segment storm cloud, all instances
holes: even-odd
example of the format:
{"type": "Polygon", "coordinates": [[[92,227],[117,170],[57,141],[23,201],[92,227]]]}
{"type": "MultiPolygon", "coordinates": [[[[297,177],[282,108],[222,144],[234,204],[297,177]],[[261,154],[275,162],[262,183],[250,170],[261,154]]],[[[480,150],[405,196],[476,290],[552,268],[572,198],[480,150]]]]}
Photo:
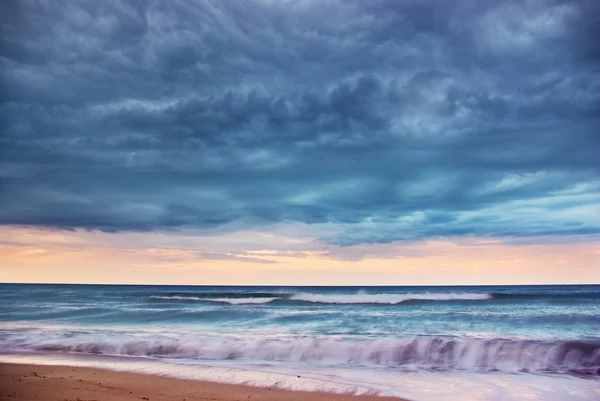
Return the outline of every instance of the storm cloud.
{"type": "Polygon", "coordinates": [[[322,1],[214,1],[24,1],[0,3],[0,224],[115,232],[136,231],[200,230],[211,234],[297,222],[323,228],[317,238],[327,244],[347,245],[452,236],[506,236],[515,237],[600,234],[600,21],[599,1],[456,1],[418,0],[322,1]]]}

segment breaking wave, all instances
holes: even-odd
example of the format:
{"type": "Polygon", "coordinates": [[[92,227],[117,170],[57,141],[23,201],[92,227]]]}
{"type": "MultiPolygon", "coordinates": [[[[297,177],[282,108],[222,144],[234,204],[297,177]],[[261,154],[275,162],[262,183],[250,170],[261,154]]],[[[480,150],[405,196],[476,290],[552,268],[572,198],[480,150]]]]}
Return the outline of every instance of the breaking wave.
{"type": "Polygon", "coordinates": [[[263,298],[259,297],[237,298],[203,298],[191,296],[151,296],[152,299],[167,300],[192,301],[216,302],[218,303],[241,304],[259,304],[268,303],[280,298],[273,297],[269,298],[267,297],[263,298]]]}
{"type": "Polygon", "coordinates": [[[467,300],[485,300],[490,298],[489,294],[448,293],[436,294],[368,294],[364,293],[354,294],[322,294],[300,293],[292,296],[290,299],[300,301],[329,304],[397,304],[409,301],[444,301],[467,300]]]}
{"type": "Polygon", "coordinates": [[[339,340],[323,338],[264,339],[258,340],[207,337],[193,340],[180,340],[116,338],[91,341],[86,341],[82,338],[19,340],[18,348],[46,351],[173,358],[221,361],[225,360],[303,363],[343,366],[361,366],[394,368],[406,371],[426,370],[433,371],[470,371],[475,372],[498,371],[509,373],[525,372],[542,373],[565,373],[600,377],[600,340],[580,341],[554,341],[462,338],[442,337],[417,337],[390,339],[339,340]]]}
{"type": "Polygon", "coordinates": [[[208,298],[204,301],[223,303],[236,304],[260,304],[269,303],[280,298],[208,298]]]}
{"type": "Polygon", "coordinates": [[[235,304],[263,304],[281,300],[321,304],[387,304],[389,305],[398,304],[409,301],[451,301],[486,300],[491,298],[491,294],[461,293],[419,294],[369,294],[365,293],[347,294],[285,293],[203,293],[205,294],[184,295],[180,294],[174,295],[153,295],[149,298],[156,300],[192,302],[190,301],[213,302],[235,304]]]}
{"type": "Polygon", "coordinates": [[[178,292],[155,295],[150,295],[149,298],[156,301],[179,302],[212,302],[234,304],[262,304],[285,301],[291,303],[295,302],[321,304],[382,304],[393,305],[408,302],[433,302],[438,301],[442,302],[477,301],[516,302],[528,301],[559,302],[592,301],[600,298],[600,292],[562,293],[503,293],[499,292],[485,293],[371,293],[364,292],[339,294],[341,293],[321,293],[301,292],[297,293],[283,292],[201,292],[192,293],[178,292]]]}

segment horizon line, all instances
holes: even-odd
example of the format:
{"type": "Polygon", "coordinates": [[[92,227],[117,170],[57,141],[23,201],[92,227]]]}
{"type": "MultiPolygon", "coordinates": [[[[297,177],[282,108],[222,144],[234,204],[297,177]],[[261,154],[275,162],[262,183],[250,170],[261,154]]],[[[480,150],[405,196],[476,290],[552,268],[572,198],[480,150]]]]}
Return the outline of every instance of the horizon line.
{"type": "Polygon", "coordinates": [[[405,285],[326,285],[305,285],[273,284],[265,285],[251,284],[247,285],[237,284],[145,284],[141,283],[137,284],[133,283],[70,283],[50,282],[46,283],[24,282],[0,282],[0,285],[70,285],[93,286],[154,286],[177,287],[299,287],[346,287],[350,288],[355,287],[365,288],[372,287],[501,287],[544,286],[600,286],[600,283],[553,283],[531,284],[443,284],[429,285],[425,284],[405,285]]]}

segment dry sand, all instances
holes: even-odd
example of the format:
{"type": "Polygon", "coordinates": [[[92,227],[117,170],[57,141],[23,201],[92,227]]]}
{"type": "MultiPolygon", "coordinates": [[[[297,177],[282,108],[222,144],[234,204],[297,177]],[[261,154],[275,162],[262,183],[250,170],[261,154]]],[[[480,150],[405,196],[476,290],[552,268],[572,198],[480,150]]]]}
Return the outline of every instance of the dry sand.
{"type": "Polygon", "coordinates": [[[275,388],[264,388],[186,380],[164,377],[80,367],[28,365],[20,364],[0,364],[0,400],[79,401],[123,401],[128,400],[173,401],[198,401],[202,400],[223,401],[246,400],[259,401],[298,401],[302,400],[319,401],[339,401],[343,400],[360,401],[401,401],[400,399],[388,397],[339,395],[324,393],[289,391],[275,388]]]}

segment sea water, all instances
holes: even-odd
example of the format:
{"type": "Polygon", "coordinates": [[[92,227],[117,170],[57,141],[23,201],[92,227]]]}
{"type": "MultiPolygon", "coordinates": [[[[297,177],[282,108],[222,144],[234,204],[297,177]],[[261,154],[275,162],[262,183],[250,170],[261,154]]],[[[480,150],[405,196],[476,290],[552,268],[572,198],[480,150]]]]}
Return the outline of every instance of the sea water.
{"type": "Polygon", "coordinates": [[[0,291],[0,360],[102,367],[216,381],[268,385],[307,390],[324,388],[336,392],[377,393],[402,396],[417,400],[483,400],[600,400],[600,286],[380,287],[227,287],[203,286],[43,285],[2,284],[0,291]]]}

